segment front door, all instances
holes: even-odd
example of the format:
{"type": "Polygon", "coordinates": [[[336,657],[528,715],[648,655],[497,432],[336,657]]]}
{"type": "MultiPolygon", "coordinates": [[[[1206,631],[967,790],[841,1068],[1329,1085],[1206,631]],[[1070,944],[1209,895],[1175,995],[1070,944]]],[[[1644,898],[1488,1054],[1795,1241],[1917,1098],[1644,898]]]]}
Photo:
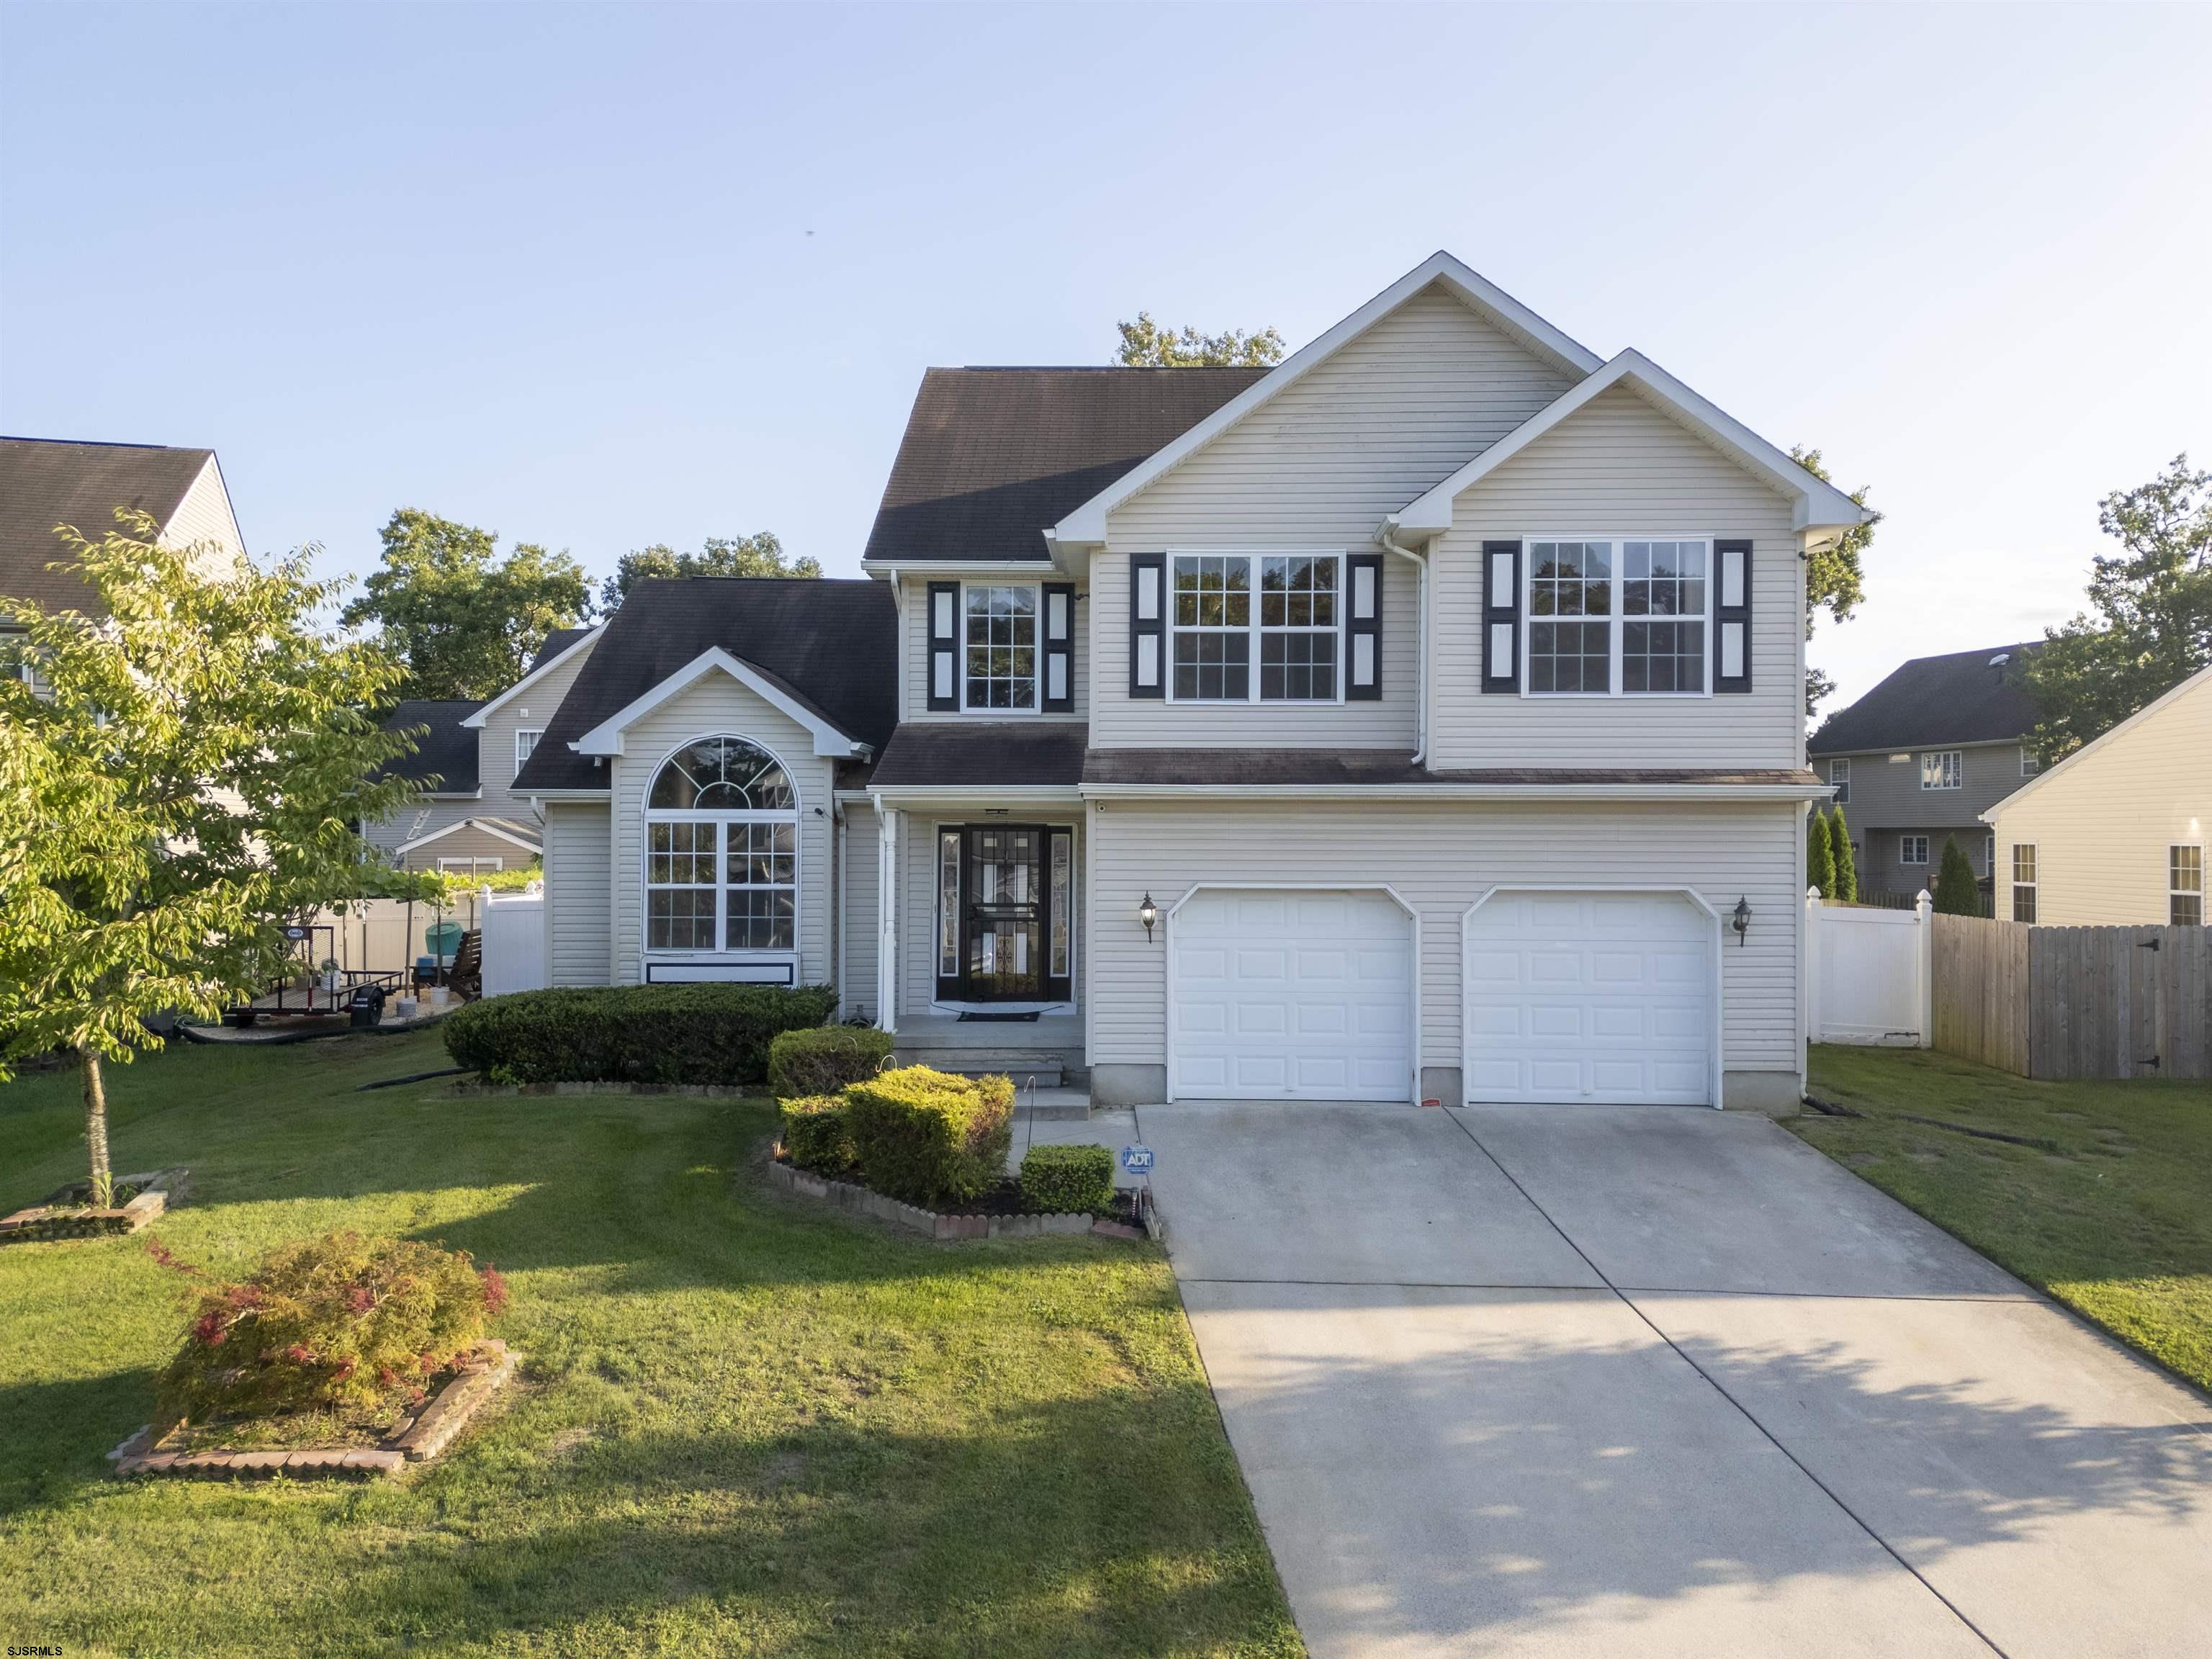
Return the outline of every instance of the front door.
{"type": "Polygon", "coordinates": [[[1036,1002],[1069,1000],[1072,985],[1068,946],[1073,832],[1033,825],[988,824],[944,828],[939,831],[938,996],[944,1000],[985,1002],[1036,1002]]]}

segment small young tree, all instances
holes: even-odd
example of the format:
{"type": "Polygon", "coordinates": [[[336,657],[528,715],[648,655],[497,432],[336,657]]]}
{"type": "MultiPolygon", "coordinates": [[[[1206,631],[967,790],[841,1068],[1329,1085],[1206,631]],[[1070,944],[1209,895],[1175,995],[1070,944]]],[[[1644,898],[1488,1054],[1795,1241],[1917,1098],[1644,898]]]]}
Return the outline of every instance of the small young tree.
{"type": "Polygon", "coordinates": [[[210,1018],[262,988],[288,961],[284,922],[352,891],[365,849],[352,825],[398,810],[413,786],[371,775],[413,745],[412,736],[384,732],[363,711],[380,700],[400,671],[376,648],[326,638],[313,621],[337,587],[308,580],[304,557],[214,580],[194,573],[196,550],[161,547],[151,517],[118,509],[118,526],[94,543],[62,526],[70,560],[105,605],[104,618],[0,597],[25,634],[15,647],[36,660],[45,696],[19,678],[0,679],[0,1079],[12,1060],[67,1048],[82,1066],[94,1203],[112,1199],[102,1061],[127,1061],[154,1040],[143,1020],[168,1011],[210,1018]]]}
{"type": "Polygon", "coordinates": [[[1844,902],[1856,902],[1858,895],[1854,853],[1844,808],[1838,804],[1831,815],[1829,828],[1834,882],[1832,896],[1844,902]]]}
{"type": "Polygon", "coordinates": [[[1834,896],[1835,875],[1827,817],[1816,809],[1808,813],[1807,848],[1807,882],[1808,888],[1815,890],[1824,897],[1834,896]]]}
{"type": "Polygon", "coordinates": [[[1948,915],[1978,916],[1982,913],[1978,887],[1968,858],[1953,836],[1946,838],[1933,899],[1935,911],[1948,915]]]}

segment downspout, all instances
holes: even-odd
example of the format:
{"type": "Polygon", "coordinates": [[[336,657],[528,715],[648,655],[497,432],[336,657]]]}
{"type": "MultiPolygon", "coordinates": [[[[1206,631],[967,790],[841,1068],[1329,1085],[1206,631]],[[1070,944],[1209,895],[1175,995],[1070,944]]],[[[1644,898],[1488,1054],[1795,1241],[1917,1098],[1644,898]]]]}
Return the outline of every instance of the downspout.
{"type": "Polygon", "coordinates": [[[1417,666],[1416,705],[1417,747],[1410,763],[1419,768],[1425,765],[1429,739],[1428,697],[1429,620],[1429,563],[1426,556],[1399,544],[1393,536],[1394,520],[1387,516],[1378,527],[1373,540],[1385,550],[1408,558],[1417,567],[1417,666]]]}

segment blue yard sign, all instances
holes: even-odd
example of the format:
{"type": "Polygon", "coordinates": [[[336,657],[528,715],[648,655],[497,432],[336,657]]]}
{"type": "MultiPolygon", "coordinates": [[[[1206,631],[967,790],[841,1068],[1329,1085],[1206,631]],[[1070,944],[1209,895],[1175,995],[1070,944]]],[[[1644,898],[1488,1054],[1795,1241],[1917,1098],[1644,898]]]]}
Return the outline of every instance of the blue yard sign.
{"type": "Polygon", "coordinates": [[[1154,1162],[1154,1155],[1152,1149],[1141,1144],[1132,1144],[1121,1149],[1120,1161],[1124,1170],[1130,1175],[1146,1175],[1151,1173],[1154,1162]]]}

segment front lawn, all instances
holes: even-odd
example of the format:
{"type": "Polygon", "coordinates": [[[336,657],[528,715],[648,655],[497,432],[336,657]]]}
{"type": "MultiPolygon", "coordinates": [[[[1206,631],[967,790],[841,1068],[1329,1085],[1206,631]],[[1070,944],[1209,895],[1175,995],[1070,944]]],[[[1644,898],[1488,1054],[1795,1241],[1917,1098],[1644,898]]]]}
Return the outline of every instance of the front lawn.
{"type": "Polygon", "coordinates": [[[2212,1084],[2143,1081],[2034,1082],[1933,1051],[1820,1045],[1811,1049],[1811,1094],[1864,1115],[1859,1118],[1804,1115],[1790,1124],[1802,1137],[2002,1265],[2209,1392],[2212,1389],[2212,1084]],[[1913,1116],[2016,1138],[2008,1142],[1908,1119],[1913,1116]]]}
{"type": "MultiPolygon", "coordinates": [[[[189,1164],[196,1197],[153,1229],[180,1256],[231,1272],[278,1240],[344,1226],[438,1240],[500,1267],[514,1295],[497,1332],[527,1357],[523,1382],[442,1462],[398,1484],[252,1486],[112,1480],[101,1455],[148,1418],[149,1376],[179,1340],[179,1284],[134,1239],[0,1247],[0,1624],[10,1644],[144,1654],[1291,1654],[1302,1651],[1200,1369],[1165,1260],[1152,1247],[1081,1237],[940,1246],[862,1228],[770,1193],[747,1163],[773,1125],[769,1103],[651,1097],[455,1100],[438,1082],[356,1094],[354,1085],[447,1064],[434,1033],[257,1049],[183,1048],[109,1074],[118,1170],[189,1164]]],[[[82,1121],[73,1072],[0,1086],[0,1213],[38,1198],[82,1169],[82,1121]]]]}

